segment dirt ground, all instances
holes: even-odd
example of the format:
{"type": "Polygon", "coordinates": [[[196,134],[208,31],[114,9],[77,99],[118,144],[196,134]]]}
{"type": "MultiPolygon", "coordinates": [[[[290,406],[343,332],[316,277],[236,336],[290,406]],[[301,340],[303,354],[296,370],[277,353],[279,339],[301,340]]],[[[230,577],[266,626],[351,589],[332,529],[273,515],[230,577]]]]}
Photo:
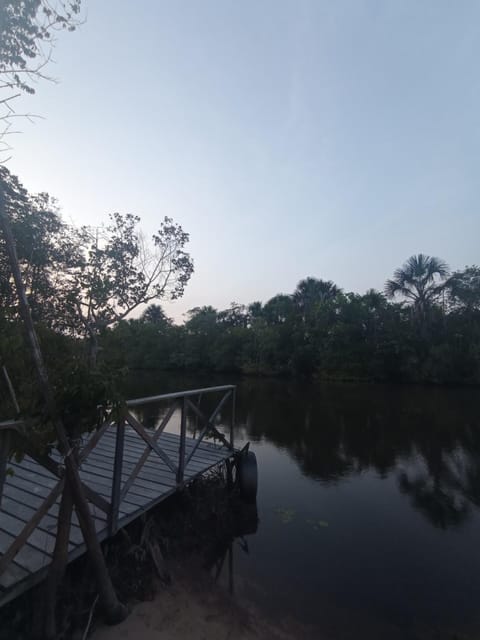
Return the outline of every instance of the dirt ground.
{"type": "MultiPolygon", "coordinates": [[[[331,609],[326,616],[321,629],[302,625],[294,620],[271,621],[251,603],[233,598],[222,588],[213,583],[210,577],[200,572],[193,572],[180,568],[173,572],[173,585],[159,589],[153,600],[132,604],[130,616],[121,624],[113,627],[99,625],[90,637],[94,640],[313,640],[386,640],[405,640],[404,633],[397,628],[374,621],[359,612],[340,610],[332,615],[331,609]]],[[[478,635],[437,629],[420,629],[407,637],[417,640],[479,640],[478,635]]]]}
{"type": "Polygon", "coordinates": [[[113,627],[99,626],[91,636],[92,640],[240,640],[289,640],[316,637],[310,635],[307,629],[299,627],[292,622],[276,625],[268,621],[252,606],[245,603],[240,603],[219,587],[207,576],[199,574],[188,576],[180,569],[175,572],[172,585],[160,589],[153,600],[134,604],[129,617],[121,624],[113,627]]]}

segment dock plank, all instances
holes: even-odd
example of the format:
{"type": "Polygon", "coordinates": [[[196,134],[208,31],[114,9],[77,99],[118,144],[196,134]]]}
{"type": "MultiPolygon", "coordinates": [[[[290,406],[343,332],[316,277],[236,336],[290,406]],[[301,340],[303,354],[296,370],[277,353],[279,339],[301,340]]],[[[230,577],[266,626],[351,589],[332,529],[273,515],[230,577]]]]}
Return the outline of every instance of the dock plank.
{"type": "MultiPolygon", "coordinates": [[[[58,482],[58,478],[30,457],[26,456],[21,460],[8,463],[13,474],[6,476],[0,510],[0,555],[6,551],[58,482]]],[[[42,579],[45,575],[52,558],[58,519],[60,498],[58,498],[0,578],[0,606],[42,579]]],[[[118,527],[122,528],[141,514],[145,513],[178,489],[176,476],[155,451],[151,451],[126,495],[120,503],[118,527]]],[[[115,457],[116,425],[112,424],[105,431],[81,465],[79,472],[83,482],[110,504],[111,499],[115,457]]],[[[210,468],[221,463],[233,454],[225,446],[202,440],[186,468],[184,478],[188,482],[200,476],[210,468]]],[[[136,431],[127,425],[125,432],[125,443],[120,486],[124,486],[145,450],[146,444],[136,431]]],[[[69,546],[69,561],[86,551],[77,515],[73,510],[69,546]]],[[[174,464],[178,465],[180,436],[170,433],[162,433],[156,443],[168,456],[174,464]]],[[[102,541],[108,537],[108,515],[89,502],[98,537],[102,541]]],[[[196,441],[187,437],[185,445],[186,459],[190,454],[196,441]]],[[[61,460],[60,454],[54,450],[51,455],[57,461],[61,460]]],[[[83,438],[84,446],[94,434],[88,434],[83,438]]],[[[155,431],[147,430],[151,438],[155,431]]]]}
{"type": "MultiPolygon", "coordinates": [[[[28,543],[23,546],[15,557],[15,565],[28,575],[48,565],[51,561],[51,556],[28,543]]],[[[7,548],[12,544],[15,539],[15,535],[7,533],[0,529],[0,544],[3,548],[7,548]]]]}
{"type": "MultiPolygon", "coordinates": [[[[222,461],[226,456],[226,449],[220,450],[216,448],[214,449],[203,449],[201,444],[196,451],[188,466],[199,470],[203,468],[206,463],[214,463],[222,461]]],[[[139,438],[129,438],[127,441],[128,435],[126,434],[125,438],[128,445],[130,455],[137,454],[139,458],[145,448],[145,443],[139,438]]],[[[159,445],[170,457],[174,463],[178,463],[178,449],[176,449],[170,440],[163,439],[163,434],[159,440],[159,445]]],[[[105,444],[102,450],[108,453],[114,445],[114,437],[106,434],[105,438],[105,444]]],[[[157,460],[161,462],[158,456],[153,452],[146,461],[157,460]]],[[[192,444],[188,443],[186,447],[186,459],[193,448],[192,444]]],[[[163,468],[167,469],[166,464],[163,468]]]]}
{"type": "Polygon", "coordinates": [[[4,573],[0,577],[0,588],[4,591],[15,586],[31,576],[31,572],[26,570],[21,567],[14,561],[9,565],[4,573]]]}
{"type": "MultiPolygon", "coordinates": [[[[4,496],[2,500],[2,510],[8,514],[15,517],[20,520],[25,524],[31,520],[37,510],[24,504],[21,504],[16,501],[4,496]]],[[[47,513],[42,519],[38,528],[55,536],[58,524],[58,518],[47,513]]],[[[79,526],[78,526],[73,523],[71,525],[71,540],[76,544],[81,544],[83,541],[83,537],[79,526]]]]}

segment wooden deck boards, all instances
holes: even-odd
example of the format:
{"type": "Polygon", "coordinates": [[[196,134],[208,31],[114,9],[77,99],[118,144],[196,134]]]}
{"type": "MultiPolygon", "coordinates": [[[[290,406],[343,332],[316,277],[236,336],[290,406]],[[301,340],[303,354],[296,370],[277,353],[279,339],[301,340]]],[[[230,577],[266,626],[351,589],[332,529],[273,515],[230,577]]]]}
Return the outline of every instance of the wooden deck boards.
{"type": "MultiPolygon", "coordinates": [[[[9,463],[12,473],[6,477],[0,511],[0,554],[4,554],[15,538],[58,482],[58,478],[27,455],[22,461],[9,463]]],[[[17,596],[44,577],[52,558],[55,541],[60,498],[58,498],[6,570],[0,578],[0,606],[17,596]]],[[[119,529],[178,490],[175,474],[153,450],[119,506],[119,529]]],[[[110,425],[79,468],[82,481],[110,504],[111,500],[115,452],[116,426],[110,425]]],[[[232,450],[203,440],[184,470],[184,482],[189,482],[232,455],[232,450]]],[[[127,426],[125,430],[125,443],[122,472],[122,487],[145,450],[146,444],[133,428],[127,426]]],[[[86,551],[77,517],[74,512],[69,544],[69,561],[74,560],[86,551]]],[[[177,464],[181,437],[170,433],[162,433],[157,442],[173,463],[177,464]]],[[[89,502],[99,540],[104,540],[109,534],[107,514],[89,502]]],[[[186,438],[186,460],[197,442],[191,438],[186,438]]],[[[52,457],[60,459],[55,452],[52,457]]]]}

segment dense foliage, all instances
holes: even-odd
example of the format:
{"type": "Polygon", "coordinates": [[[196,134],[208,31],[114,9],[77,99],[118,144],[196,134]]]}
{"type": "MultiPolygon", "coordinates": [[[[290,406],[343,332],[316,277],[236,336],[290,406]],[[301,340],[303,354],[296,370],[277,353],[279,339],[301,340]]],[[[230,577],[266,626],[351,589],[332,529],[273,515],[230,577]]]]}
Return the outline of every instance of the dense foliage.
{"type": "Polygon", "coordinates": [[[331,282],[312,278],[303,279],[291,295],[278,294],[264,304],[256,301],[247,306],[235,304],[221,312],[208,305],[190,310],[183,326],[175,326],[157,305],[150,306],[141,318],[119,323],[104,338],[104,355],[113,364],[137,368],[156,368],[216,371],[236,371],[249,374],[318,376],[327,378],[448,383],[480,383],[480,269],[474,265],[450,275],[446,264],[441,260],[420,254],[410,258],[385,284],[385,294],[371,289],[363,295],[344,292],[331,282]]]}
{"type": "Polygon", "coordinates": [[[192,309],[183,327],[174,325],[158,306],[149,307],[141,318],[121,322],[103,337],[104,355],[112,364],[138,368],[157,368],[217,371],[236,371],[249,374],[318,376],[327,378],[448,383],[480,383],[480,268],[469,267],[434,282],[436,293],[427,304],[423,298],[419,302],[391,301],[382,293],[372,290],[362,295],[343,292],[330,282],[309,278],[302,280],[291,295],[277,295],[264,304],[255,302],[247,306],[232,304],[229,309],[218,311],[210,306],[192,309]]]}
{"type": "MultiPolygon", "coordinates": [[[[55,203],[47,194],[31,195],[5,167],[0,166],[0,186],[2,190],[5,213],[8,217],[16,245],[19,266],[33,319],[35,323],[59,407],[64,411],[64,423],[78,422],[85,406],[95,408],[103,399],[114,400],[116,384],[111,384],[118,371],[112,376],[104,361],[97,361],[100,337],[139,306],[153,300],[175,299],[181,296],[193,270],[193,263],[185,248],[190,237],[168,216],[161,221],[159,230],[148,241],[139,230],[139,218],[131,214],[112,214],[109,224],[95,229],[68,225],[62,220],[55,203]]],[[[0,364],[6,366],[19,396],[22,411],[32,416],[42,405],[38,393],[30,353],[25,344],[19,313],[17,292],[14,286],[4,238],[0,231],[0,364]]],[[[5,384],[0,384],[0,405],[8,405],[5,384]]],[[[86,415],[85,420],[91,424],[91,415],[86,415]]]]}
{"type": "MultiPolygon", "coordinates": [[[[291,294],[278,294],[265,303],[233,304],[223,311],[207,306],[191,309],[183,325],[174,325],[157,302],[175,298],[181,295],[194,268],[185,246],[189,236],[168,217],[148,244],[138,230],[138,218],[131,215],[111,215],[110,224],[99,229],[73,228],[65,224],[48,194],[32,195],[2,166],[0,175],[30,304],[59,403],[69,412],[78,412],[80,406],[95,406],[105,396],[112,398],[116,374],[128,368],[304,376],[339,379],[479,384],[480,380],[480,268],[472,266],[451,273],[442,260],[420,254],[412,257],[387,280],[384,293],[370,289],[364,295],[343,291],[333,283],[311,277],[302,280],[291,294]],[[142,316],[131,319],[130,314],[143,308],[142,316]]],[[[29,356],[24,347],[15,294],[0,235],[0,362],[6,363],[26,411],[35,412],[37,400],[29,356]]]]}
{"type": "Polygon", "coordinates": [[[81,0],[0,0],[0,163],[5,162],[12,148],[8,142],[10,135],[16,131],[11,129],[17,120],[24,117],[31,120],[37,116],[30,113],[17,113],[15,107],[17,99],[23,93],[34,94],[36,90],[36,83],[41,79],[47,78],[45,71],[51,56],[56,34],[62,30],[74,31],[81,22],[81,0]]]}
{"type": "Polygon", "coordinates": [[[48,59],[48,46],[53,40],[54,32],[63,29],[74,30],[78,23],[78,18],[80,11],[80,0],[60,0],[55,3],[48,0],[1,0],[0,5],[0,88],[8,88],[17,89],[31,93],[36,92],[33,84],[35,79],[48,59]]]}

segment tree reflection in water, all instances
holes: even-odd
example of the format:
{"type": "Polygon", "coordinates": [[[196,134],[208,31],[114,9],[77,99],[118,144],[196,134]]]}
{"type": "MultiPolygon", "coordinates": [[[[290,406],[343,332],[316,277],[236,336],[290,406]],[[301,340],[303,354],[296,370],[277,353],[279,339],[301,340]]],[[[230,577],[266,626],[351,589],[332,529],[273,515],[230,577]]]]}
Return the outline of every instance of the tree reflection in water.
{"type": "MultiPolygon", "coordinates": [[[[412,506],[426,517],[433,526],[441,528],[458,527],[467,520],[474,508],[480,505],[480,419],[474,390],[426,387],[328,383],[315,383],[260,379],[243,379],[239,384],[237,396],[237,430],[239,435],[253,441],[267,440],[289,453],[299,466],[304,475],[324,484],[334,484],[360,473],[374,470],[382,479],[392,474],[396,477],[399,490],[410,498],[412,506]]],[[[159,423],[165,409],[149,405],[142,416],[150,428],[159,423]]],[[[165,391],[196,386],[184,379],[181,383],[170,377],[165,391]]],[[[205,396],[202,400],[202,408],[206,413],[215,399],[205,396]]],[[[229,423],[229,406],[222,411],[220,422],[229,423]]],[[[198,426],[192,416],[188,422],[189,431],[192,435],[198,426]]],[[[172,422],[174,429],[178,417],[174,416],[172,422]]],[[[206,384],[219,384],[217,379],[206,384]]]]}
{"type": "Polygon", "coordinates": [[[237,412],[238,419],[245,425],[248,438],[266,438],[289,452],[297,462],[305,475],[324,483],[337,483],[350,476],[372,469],[381,477],[395,473],[400,491],[410,498],[412,506],[425,516],[433,525],[440,528],[460,526],[480,503],[480,420],[475,401],[475,393],[470,389],[449,389],[377,385],[280,383],[276,381],[252,381],[242,384],[241,402],[237,412]]]}

